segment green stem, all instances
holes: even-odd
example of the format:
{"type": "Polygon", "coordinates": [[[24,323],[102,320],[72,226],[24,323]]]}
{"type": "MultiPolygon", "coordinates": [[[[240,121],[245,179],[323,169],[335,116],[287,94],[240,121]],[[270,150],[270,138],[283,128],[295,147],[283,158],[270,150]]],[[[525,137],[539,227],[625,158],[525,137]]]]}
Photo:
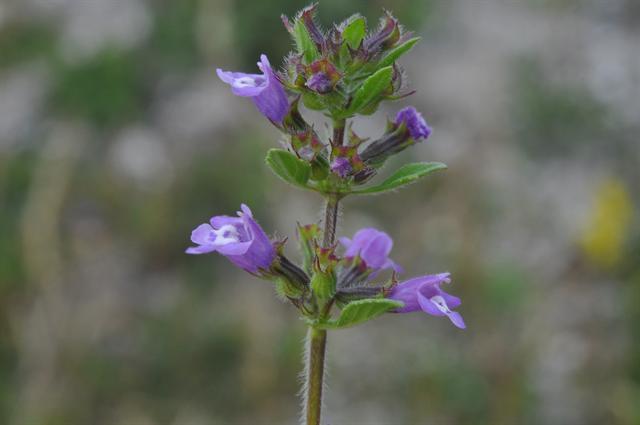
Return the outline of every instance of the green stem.
{"type": "MultiPolygon", "coordinates": [[[[306,362],[306,403],[305,408],[307,425],[320,425],[321,417],[323,382],[324,377],[326,342],[327,334],[326,330],[310,327],[308,334],[308,352],[306,362]]],[[[340,196],[334,193],[326,194],[326,203],[324,217],[324,224],[323,247],[328,248],[334,244],[338,215],[338,207],[340,196]]],[[[345,120],[334,120],[333,129],[332,146],[342,146],[344,141],[345,120]]],[[[327,316],[333,302],[331,300],[320,314],[321,319],[327,316]]]]}
{"type": "Polygon", "coordinates": [[[333,146],[342,146],[343,144],[345,130],[346,120],[342,119],[343,120],[333,120],[333,137],[331,141],[333,146]]]}
{"type": "Polygon", "coordinates": [[[322,402],[322,398],[324,371],[326,342],[326,330],[310,327],[308,335],[308,361],[306,374],[307,382],[306,407],[306,425],[320,425],[322,402]]]}
{"type": "Polygon", "coordinates": [[[334,244],[337,223],[338,215],[338,207],[339,199],[337,195],[333,194],[329,194],[326,198],[325,214],[324,221],[324,228],[323,247],[327,248],[334,244]]]}

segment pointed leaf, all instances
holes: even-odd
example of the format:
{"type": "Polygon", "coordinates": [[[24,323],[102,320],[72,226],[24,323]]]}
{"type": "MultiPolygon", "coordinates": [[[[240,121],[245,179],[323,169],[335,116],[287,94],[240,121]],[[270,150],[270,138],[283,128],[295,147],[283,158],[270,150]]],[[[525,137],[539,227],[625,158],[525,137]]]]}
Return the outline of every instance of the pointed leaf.
{"type": "Polygon", "coordinates": [[[311,171],[309,163],[298,158],[290,152],[278,149],[272,149],[268,152],[265,160],[267,164],[275,174],[286,182],[297,186],[307,188],[306,184],[309,179],[311,171]]]}
{"type": "Polygon", "coordinates": [[[388,88],[391,83],[393,72],[392,66],[388,66],[380,69],[366,79],[363,84],[359,87],[354,95],[353,99],[349,108],[349,113],[356,113],[378,100],[382,93],[388,88]]]}
{"type": "Polygon", "coordinates": [[[378,65],[380,67],[390,66],[398,59],[403,55],[413,48],[414,45],[419,41],[421,37],[414,37],[397,46],[389,51],[386,56],[384,56],[378,65]]]}
{"type": "Polygon", "coordinates": [[[313,92],[307,92],[309,91],[303,93],[302,98],[303,104],[308,108],[312,110],[322,110],[326,107],[323,101],[321,96],[313,92]]]}
{"type": "Polygon", "coordinates": [[[387,312],[404,306],[403,302],[380,298],[364,299],[352,302],[345,306],[337,320],[331,321],[320,325],[319,327],[334,329],[344,328],[356,325],[373,319],[387,312]]]}
{"type": "Polygon", "coordinates": [[[344,29],[342,33],[343,38],[347,43],[351,49],[355,50],[359,48],[361,43],[364,38],[366,31],[366,22],[364,17],[358,15],[354,15],[344,29]]]}
{"type": "Polygon", "coordinates": [[[391,175],[380,184],[367,188],[352,191],[351,193],[360,194],[369,194],[386,192],[414,183],[420,178],[435,171],[448,168],[445,164],[436,162],[423,162],[421,163],[416,163],[406,164],[391,175]]]}
{"type": "Polygon", "coordinates": [[[311,38],[305,25],[303,19],[299,18],[295,22],[293,30],[293,35],[297,49],[299,54],[302,54],[304,59],[307,64],[311,63],[319,57],[319,53],[314,42],[311,38]]]}

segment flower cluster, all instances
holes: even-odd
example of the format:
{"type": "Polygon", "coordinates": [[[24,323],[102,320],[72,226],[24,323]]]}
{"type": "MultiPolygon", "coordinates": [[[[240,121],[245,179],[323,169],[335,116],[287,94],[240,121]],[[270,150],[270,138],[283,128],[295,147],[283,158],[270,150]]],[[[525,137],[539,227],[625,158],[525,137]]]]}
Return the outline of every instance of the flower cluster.
{"type": "Polygon", "coordinates": [[[316,274],[323,275],[321,281],[323,288],[314,287],[301,267],[296,266],[279,253],[279,242],[271,241],[264,231],[254,219],[251,210],[243,204],[237,217],[221,216],[212,217],[209,223],[199,225],[192,233],[191,240],[198,246],[188,248],[186,252],[190,254],[221,253],[237,266],[252,274],[279,282],[285,281],[299,290],[291,292],[281,288],[295,305],[313,313],[320,307],[312,301],[313,291],[322,291],[325,299],[334,299],[343,304],[356,300],[380,297],[401,302],[402,306],[390,311],[397,313],[406,313],[420,310],[434,316],[447,316],[456,327],[465,328],[464,322],[460,314],[452,310],[461,304],[460,299],[443,291],[440,285],[450,283],[449,273],[421,276],[399,283],[394,278],[404,270],[389,257],[394,242],[387,233],[371,228],[364,228],[355,233],[352,239],[342,236],[339,240],[345,251],[340,255],[336,255],[336,246],[327,249],[318,246],[316,225],[302,227],[300,233],[301,243],[312,248],[303,251],[315,267],[316,274]],[[393,279],[385,283],[374,284],[375,277],[383,270],[393,270],[393,279]]]}
{"type": "Polygon", "coordinates": [[[265,54],[261,55],[258,65],[263,74],[250,74],[217,70],[218,76],[231,87],[233,94],[251,98],[260,112],[286,135],[290,152],[300,159],[309,163],[314,172],[308,185],[312,187],[331,187],[347,192],[350,187],[367,183],[388,158],[415,143],[429,137],[431,130],[419,112],[411,106],[401,110],[389,124],[387,132],[380,138],[372,141],[361,139],[350,129],[347,138],[334,137],[325,144],[299,111],[299,103],[304,104],[307,108],[322,111],[334,121],[337,130],[344,132],[344,121],[356,114],[370,114],[376,111],[382,101],[398,99],[411,94],[404,89],[404,73],[396,60],[419,40],[408,33],[388,11],[382,18],[378,27],[367,33],[364,17],[355,15],[325,31],[316,22],[316,4],[304,9],[292,20],[283,15],[282,20],[298,48],[287,57],[282,72],[275,72],[265,54]]]}

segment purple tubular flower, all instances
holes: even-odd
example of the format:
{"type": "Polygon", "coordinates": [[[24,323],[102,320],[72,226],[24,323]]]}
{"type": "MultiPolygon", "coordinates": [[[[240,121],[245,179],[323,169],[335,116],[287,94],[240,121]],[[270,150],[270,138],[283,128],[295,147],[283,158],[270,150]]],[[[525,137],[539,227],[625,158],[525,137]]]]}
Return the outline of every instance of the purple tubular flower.
{"type": "Polygon", "coordinates": [[[409,105],[409,107],[404,108],[397,113],[395,120],[395,125],[405,124],[411,137],[416,140],[423,138],[428,138],[432,131],[420,113],[413,107],[409,105]]]}
{"type": "Polygon", "coordinates": [[[237,217],[223,216],[216,216],[211,218],[210,223],[202,224],[192,231],[191,239],[197,246],[188,248],[185,253],[192,254],[204,254],[216,251],[225,256],[237,266],[253,274],[257,274],[261,269],[267,270],[276,258],[276,252],[273,245],[263,230],[253,218],[251,210],[243,203],[237,217]]]}
{"type": "Polygon", "coordinates": [[[234,94],[238,96],[247,97],[251,97],[261,113],[269,119],[277,124],[281,124],[289,109],[289,102],[285,91],[281,83],[276,77],[266,56],[262,54],[258,63],[259,68],[264,74],[249,74],[237,72],[224,71],[218,68],[216,73],[222,81],[230,85],[234,94]]]}
{"type": "Polygon", "coordinates": [[[340,238],[340,242],[345,246],[346,250],[344,257],[351,258],[359,255],[361,259],[365,262],[367,266],[377,271],[391,268],[398,273],[402,273],[402,268],[388,257],[393,245],[392,239],[385,233],[372,228],[365,228],[358,231],[352,239],[344,237],[340,238]]]}
{"type": "Polygon", "coordinates": [[[462,329],[466,328],[463,317],[457,312],[451,310],[457,307],[462,303],[460,299],[441,290],[440,285],[444,283],[450,283],[450,273],[442,273],[440,274],[423,276],[414,278],[401,283],[393,287],[387,298],[394,300],[403,302],[405,306],[395,311],[398,313],[407,313],[421,310],[433,316],[447,316],[455,326],[462,329]]]}

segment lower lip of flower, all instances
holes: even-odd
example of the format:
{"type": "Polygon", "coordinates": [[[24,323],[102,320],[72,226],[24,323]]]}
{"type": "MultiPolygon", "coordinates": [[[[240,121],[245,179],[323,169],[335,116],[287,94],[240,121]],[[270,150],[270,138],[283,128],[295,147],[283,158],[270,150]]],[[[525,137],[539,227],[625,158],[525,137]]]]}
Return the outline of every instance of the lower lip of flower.
{"type": "Polygon", "coordinates": [[[441,312],[447,314],[451,313],[451,311],[448,307],[443,297],[439,295],[434,296],[429,299],[441,312]]]}

